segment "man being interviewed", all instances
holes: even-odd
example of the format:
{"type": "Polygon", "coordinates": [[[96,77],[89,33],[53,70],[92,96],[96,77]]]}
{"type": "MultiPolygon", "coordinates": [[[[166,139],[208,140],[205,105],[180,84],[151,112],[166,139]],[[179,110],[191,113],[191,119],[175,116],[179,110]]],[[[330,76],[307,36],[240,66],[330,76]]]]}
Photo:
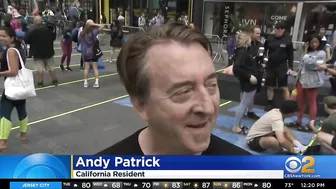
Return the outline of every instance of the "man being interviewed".
{"type": "Polygon", "coordinates": [[[220,101],[215,68],[211,56],[211,45],[207,38],[201,33],[184,24],[176,23],[169,23],[148,33],[140,32],[131,37],[123,47],[117,59],[117,69],[121,79],[130,97],[133,106],[143,120],[148,121],[148,127],[142,129],[118,143],[98,153],[98,155],[249,155],[249,153],[211,134],[216,122],[220,101]]]}

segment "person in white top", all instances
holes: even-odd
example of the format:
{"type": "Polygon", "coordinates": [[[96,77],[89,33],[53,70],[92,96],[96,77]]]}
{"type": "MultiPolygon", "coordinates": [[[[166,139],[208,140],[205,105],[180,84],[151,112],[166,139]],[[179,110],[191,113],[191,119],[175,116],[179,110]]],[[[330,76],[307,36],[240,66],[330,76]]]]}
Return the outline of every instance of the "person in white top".
{"type": "Polygon", "coordinates": [[[42,13],[43,16],[54,16],[55,14],[54,15],[53,11],[50,10],[48,4],[45,9],[42,13]]]}
{"type": "Polygon", "coordinates": [[[159,13],[158,12],[157,17],[156,15],[153,19],[155,26],[159,27],[163,25],[164,23],[164,17],[159,13]]]}
{"type": "Polygon", "coordinates": [[[279,152],[285,151],[294,154],[302,153],[306,151],[307,147],[303,145],[296,139],[291,131],[284,124],[284,119],[292,116],[298,110],[298,106],[296,102],[291,100],[287,100],[282,103],[281,109],[273,109],[265,114],[260,119],[256,121],[250,129],[246,138],[247,145],[250,149],[258,152],[262,152],[268,150],[279,152]]]}
{"type": "Polygon", "coordinates": [[[146,25],[146,22],[145,13],[141,13],[143,14],[138,18],[138,25],[139,27],[143,27],[143,29],[146,25]]]}
{"type": "Polygon", "coordinates": [[[125,23],[125,17],[124,17],[122,12],[120,12],[118,18],[117,19],[123,26],[125,23]]]}

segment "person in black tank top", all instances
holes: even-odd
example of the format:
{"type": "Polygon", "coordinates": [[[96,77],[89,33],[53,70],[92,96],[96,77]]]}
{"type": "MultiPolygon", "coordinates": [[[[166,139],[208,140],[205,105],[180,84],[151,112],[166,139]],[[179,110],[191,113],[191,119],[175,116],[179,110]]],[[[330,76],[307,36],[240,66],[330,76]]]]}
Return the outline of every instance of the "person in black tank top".
{"type": "MultiPolygon", "coordinates": [[[[0,112],[1,116],[0,123],[0,151],[4,150],[7,146],[7,140],[9,136],[10,132],[12,128],[11,113],[14,108],[16,108],[20,122],[20,133],[18,137],[22,142],[26,142],[26,134],[28,122],[27,116],[26,105],[26,100],[11,100],[7,98],[4,90],[0,101],[1,107],[0,112]]],[[[20,57],[22,52],[20,41],[17,40],[15,32],[12,28],[2,27],[0,29],[0,38],[1,42],[6,48],[5,52],[2,55],[0,70],[0,77],[4,77],[5,80],[8,77],[12,77],[16,76],[21,68],[21,66],[18,52],[21,52],[20,57]],[[17,49],[18,51],[14,50],[17,49]]]]}

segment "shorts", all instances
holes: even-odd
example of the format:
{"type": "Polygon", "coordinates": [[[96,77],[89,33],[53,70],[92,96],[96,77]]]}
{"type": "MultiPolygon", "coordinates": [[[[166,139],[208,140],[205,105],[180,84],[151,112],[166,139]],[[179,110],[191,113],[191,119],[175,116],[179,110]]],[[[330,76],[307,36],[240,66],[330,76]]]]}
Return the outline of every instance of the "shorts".
{"type": "Polygon", "coordinates": [[[288,80],[287,69],[267,69],[266,72],[266,78],[265,85],[269,87],[287,87],[288,83],[288,80]]]}
{"type": "Polygon", "coordinates": [[[248,140],[247,144],[250,149],[257,152],[262,152],[267,150],[265,149],[263,149],[260,144],[260,141],[261,137],[264,137],[262,136],[258,137],[256,137],[252,139],[248,140]]]}
{"type": "Polygon", "coordinates": [[[87,63],[93,63],[99,61],[95,59],[84,59],[84,62],[87,63]]]}
{"type": "Polygon", "coordinates": [[[41,71],[41,72],[45,70],[48,71],[53,71],[55,68],[55,62],[54,57],[52,57],[48,59],[34,59],[36,68],[37,71],[41,71]]]}
{"type": "Polygon", "coordinates": [[[331,142],[331,147],[335,149],[336,151],[336,136],[334,136],[331,142]]]}

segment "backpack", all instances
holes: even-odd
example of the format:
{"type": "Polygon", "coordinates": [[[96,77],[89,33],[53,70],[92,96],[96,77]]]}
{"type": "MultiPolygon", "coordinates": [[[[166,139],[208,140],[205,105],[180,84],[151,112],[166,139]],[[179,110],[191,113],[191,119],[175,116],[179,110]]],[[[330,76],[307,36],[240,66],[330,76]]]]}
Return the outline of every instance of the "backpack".
{"type": "Polygon", "coordinates": [[[72,41],[77,43],[78,41],[78,36],[79,30],[80,29],[76,28],[72,31],[72,35],[71,38],[72,36],[72,41]]]}

